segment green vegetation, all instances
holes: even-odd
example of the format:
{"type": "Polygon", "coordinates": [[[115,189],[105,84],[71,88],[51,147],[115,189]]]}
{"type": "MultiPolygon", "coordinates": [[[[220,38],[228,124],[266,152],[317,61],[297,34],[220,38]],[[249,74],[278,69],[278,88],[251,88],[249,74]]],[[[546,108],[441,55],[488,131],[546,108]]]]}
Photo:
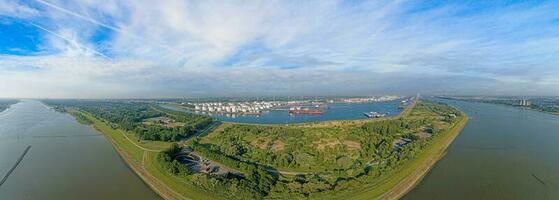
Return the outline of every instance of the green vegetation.
{"type": "Polygon", "coordinates": [[[382,195],[383,199],[398,199],[408,190],[416,184],[436,162],[441,157],[445,154],[446,149],[467,123],[468,117],[464,115],[458,118],[459,120],[445,131],[440,131],[437,137],[435,137],[429,141],[429,145],[424,148],[421,153],[417,155],[414,159],[411,159],[404,164],[399,166],[394,170],[375,179],[363,183],[365,186],[360,189],[348,190],[339,193],[339,196],[347,195],[352,197],[352,199],[368,199],[382,195]]]}
{"type": "Polygon", "coordinates": [[[74,116],[79,123],[88,125],[93,124],[93,121],[90,120],[86,115],[86,114],[79,112],[74,112],[73,116],[74,116]]]}
{"type": "MultiPolygon", "coordinates": [[[[282,176],[266,197],[281,198],[302,197],[306,198],[322,196],[327,193],[329,198],[337,192],[348,190],[355,190],[363,185],[373,187],[384,177],[403,169],[403,166],[421,155],[442,134],[448,132],[450,128],[464,118],[463,114],[454,108],[442,104],[421,100],[407,116],[385,120],[369,121],[331,126],[300,126],[296,125],[280,126],[271,126],[236,124],[226,124],[207,136],[189,144],[195,151],[209,158],[244,172],[252,166],[259,166],[277,171],[284,174],[301,174],[294,177],[282,176]]],[[[407,168],[406,175],[414,168],[407,168]]],[[[389,182],[389,186],[395,185],[389,182]]]]}
{"type": "Polygon", "coordinates": [[[178,163],[177,160],[172,160],[168,159],[177,154],[182,149],[177,145],[172,145],[171,147],[159,153],[157,167],[163,169],[167,172],[174,175],[174,177],[180,177],[182,181],[187,182],[208,193],[213,194],[215,198],[222,199],[230,198],[235,199],[259,199],[267,195],[278,180],[278,176],[267,171],[263,168],[255,165],[246,165],[244,176],[232,175],[234,174],[223,175],[200,173],[191,175],[187,172],[182,174],[181,170],[189,170],[181,168],[178,164],[176,168],[174,163],[178,163]]]}
{"type": "MultiPolygon", "coordinates": [[[[146,152],[146,156],[144,161],[144,165],[145,171],[149,173],[153,178],[143,178],[148,184],[151,182],[160,182],[161,185],[154,186],[152,185],[159,194],[164,197],[169,197],[166,199],[184,199],[185,195],[189,199],[214,199],[219,198],[212,193],[207,193],[199,187],[192,182],[180,176],[176,176],[171,174],[166,170],[163,167],[159,162],[157,158],[159,154],[158,152],[146,152]]],[[[194,174],[190,177],[196,176],[198,174],[194,174]]]]}
{"type": "Polygon", "coordinates": [[[81,112],[75,109],[71,108],[67,108],[66,111],[74,116],[82,116],[92,123],[93,127],[111,138],[112,142],[117,143],[118,147],[122,149],[128,153],[132,160],[138,163],[141,162],[142,158],[143,150],[135,146],[134,143],[129,142],[124,135],[126,133],[121,130],[111,128],[109,125],[96,118],[89,113],[81,112]]]}
{"type": "MultiPolygon", "coordinates": [[[[98,105],[95,114],[87,111],[88,106],[57,104],[78,118],[83,118],[90,121],[94,127],[104,133],[127,162],[151,187],[165,198],[174,199],[296,199],[300,198],[323,199],[338,199],[342,198],[367,199],[384,195],[396,197],[407,190],[407,185],[415,183],[444,152],[447,146],[462,128],[468,118],[459,111],[446,105],[427,101],[419,101],[414,107],[399,117],[376,120],[367,120],[344,123],[321,123],[294,125],[254,125],[223,123],[207,136],[195,138],[182,145],[166,142],[145,142],[139,133],[130,134],[126,131],[135,132],[136,128],[123,129],[116,117],[111,121],[100,115],[113,116],[106,113],[128,113],[123,111],[114,111],[106,106],[98,105]],[[189,148],[205,158],[241,172],[243,174],[227,174],[201,173],[192,170],[177,160],[177,155],[182,154],[183,148],[189,148]]],[[[124,116],[138,116],[133,125],[137,127],[150,126],[162,126],[147,119],[164,121],[169,119],[186,124],[185,120],[179,118],[183,113],[166,110],[151,104],[142,104],[143,109],[134,109],[124,116]]]]}
{"type": "Polygon", "coordinates": [[[338,177],[349,178],[365,173],[365,165],[370,162],[378,162],[379,171],[392,168],[401,161],[412,157],[427,144],[431,135],[436,135],[447,128],[462,114],[447,106],[425,102],[420,102],[409,117],[371,122],[364,122],[358,125],[352,125],[329,127],[271,126],[235,124],[225,124],[218,130],[196,142],[191,143],[194,149],[219,160],[226,160],[217,156],[220,155],[244,163],[256,163],[283,170],[302,172],[319,172],[334,174],[338,177]],[[399,146],[395,145],[397,141],[407,144],[399,146]]]}
{"type": "Polygon", "coordinates": [[[194,186],[189,186],[181,180],[164,169],[158,162],[159,151],[169,147],[170,143],[166,142],[148,143],[148,144],[137,142],[138,140],[132,139],[134,135],[121,130],[112,128],[108,123],[88,113],[71,108],[62,109],[75,116],[81,114],[94,123],[91,125],[96,129],[104,134],[107,139],[112,143],[115,149],[132,169],[147,183],[158,193],[165,198],[170,199],[185,199],[181,194],[188,194],[189,197],[200,199],[210,196],[201,192],[194,186]]]}
{"type": "MultiPolygon", "coordinates": [[[[187,138],[211,124],[212,120],[210,117],[166,110],[159,108],[155,105],[141,102],[123,101],[95,101],[91,100],[87,101],[69,100],[45,100],[44,102],[58,110],[69,107],[81,110],[90,113],[99,118],[105,120],[110,123],[112,128],[118,128],[126,131],[135,133],[141,140],[164,141],[178,141],[183,138],[187,138]]],[[[77,115],[78,121],[83,122],[83,117],[77,115]]]]}
{"type": "Polygon", "coordinates": [[[157,159],[161,167],[163,168],[168,172],[174,175],[178,176],[185,177],[191,174],[193,174],[192,173],[187,166],[182,164],[175,159],[174,159],[177,154],[181,151],[181,149],[177,143],[173,143],[169,148],[164,150],[158,154],[157,159]]]}

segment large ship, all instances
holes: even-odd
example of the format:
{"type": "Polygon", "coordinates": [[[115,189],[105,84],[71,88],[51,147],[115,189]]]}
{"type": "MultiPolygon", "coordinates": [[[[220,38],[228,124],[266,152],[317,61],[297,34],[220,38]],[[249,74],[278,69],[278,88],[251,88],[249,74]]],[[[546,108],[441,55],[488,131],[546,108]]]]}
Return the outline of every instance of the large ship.
{"type": "Polygon", "coordinates": [[[324,113],[322,112],[324,111],[320,108],[316,108],[302,107],[292,107],[288,110],[289,114],[309,114],[316,115],[324,113]]]}

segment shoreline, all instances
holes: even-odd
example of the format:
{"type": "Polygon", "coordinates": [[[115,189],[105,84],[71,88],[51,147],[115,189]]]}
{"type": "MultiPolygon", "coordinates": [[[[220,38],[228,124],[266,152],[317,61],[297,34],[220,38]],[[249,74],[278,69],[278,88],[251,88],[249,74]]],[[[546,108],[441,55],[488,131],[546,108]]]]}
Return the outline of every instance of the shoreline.
{"type": "MultiPolygon", "coordinates": [[[[346,119],[332,119],[313,121],[300,122],[274,123],[260,123],[242,122],[238,122],[221,120],[212,117],[215,121],[219,121],[225,124],[237,124],[246,125],[269,126],[317,126],[328,125],[334,123],[362,123],[380,120],[393,119],[401,117],[402,113],[403,113],[409,108],[414,106],[410,104],[404,108],[396,115],[392,115],[380,118],[368,118],[346,119]]],[[[167,104],[167,105],[176,107],[185,111],[178,111],[179,112],[194,113],[189,110],[185,108],[181,108],[181,107],[177,105],[167,104]]],[[[172,109],[166,108],[161,105],[156,105],[160,108],[170,110],[177,111],[172,109]]],[[[414,104],[416,101],[414,99],[414,104]]]]}
{"type": "MultiPolygon", "coordinates": [[[[167,186],[167,185],[151,175],[144,167],[144,158],[148,152],[144,150],[143,151],[141,163],[136,163],[125,151],[117,142],[113,135],[102,130],[104,128],[108,128],[115,131],[118,131],[107,126],[108,125],[107,124],[91,116],[87,116],[94,122],[90,126],[102,134],[108,141],[119,156],[130,169],[153,191],[157,194],[163,199],[188,199],[167,186]],[[107,127],[99,127],[101,126],[105,126],[107,127]]],[[[73,116],[71,112],[68,113],[73,116]]],[[[127,137],[124,134],[123,137],[127,137]]],[[[82,111],[77,111],[82,113],[82,111]]]]}
{"type": "MultiPolygon", "coordinates": [[[[356,190],[345,192],[342,194],[330,194],[338,197],[361,200],[380,199],[399,199],[403,197],[416,186],[421,182],[421,181],[435,165],[446,153],[448,148],[462,131],[469,120],[469,118],[464,112],[460,112],[465,116],[446,132],[435,140],[430,147],[426,148],[423,152],[414,159],[401,166],[393,172],[377,178],[377,180],[370,183],[366,186],[356,190]]],[[[325,198],[325,196],[317,196],[317,199],[325,198]]]]}
{"type": "MultiPolygon", "coordinates": [[[[89,113],[77,110],[67,110],[67,112],[73,116],[78,113],[83,114],[93,122],[91,125],[95,130],[101,132],[107,139],[129,168],[142,179],[142,181],[163,199],[190,199],[182,195],[188,194],[194,197],[201,197],[200,195],[212,196],[209,194],[205,194],[186,185],[177,185],[174,177],[158,170],[154,163],[150,162],[145,162],[147,155],[149,160],[153,160],[155,156],[151,152],[139,147],[134,141],[130,140],[122,130],[112,128],[102,120],[98,119],[89,113]]],[[[411,160],[399,170],[381,179],[370,187],[366,187],[347,194],[349,197],[360,199],[397,199],[402,197],[414,188],[430,170],[444,155],[448,147],[460,133],[468,120],[468,116],[462,112],[464,117],[458,122],[441,137],[433,141],[433,145],[425,150],[423,154],[419,155],[417,159],[411,160]],[[382,188],[382,185],[389,186],[390,189],[382,188]],[[392,182],[394,179],[398,180],[396,183],[392,182]]],[[[416,101],[398,115],[389,118],[400,118],[406,116],[415,105],[416,101]]],[[[310,126],[317,125],[311,123],[310,126]]],[[[321,125],[325,122],[319,122],[321,125]]]]}
{"type": "Polygon", "coordinates": [[[456,124],[447,134],[445,140],[442,140],[442,148],[437,148],[433,150],[436,152],[424,152],[427,153],[437,153],[429,157],[423,164],[428,164],[422,166],[402,180],[395,186],[390,190],[377,198],[375,199],[399,199],[403,197],[410,191],[418,185],[421,181],[436,164],[439,160],[443,158],[446,153],[448,148],[462,131],[465,126],[469,120],[468,116],[464,113],[462,113],[464,117],[461,121],[456,124]]]}
{"type": "Polygon", "coordinates": [[[559,115],[559,112],[548,111],[534,108],[530,107],[526,107],[515,105],[506,104],[493,102],[488,102],[478,101],[467,99],[449,98],[443,98],[445,99],[457,101],[469,102],[480,103],[490,104],[494,105],[498,105],[508,107],[516,108],[521,110],[525,110],[538,112],[548,114],[555,115],[559,115]]]}

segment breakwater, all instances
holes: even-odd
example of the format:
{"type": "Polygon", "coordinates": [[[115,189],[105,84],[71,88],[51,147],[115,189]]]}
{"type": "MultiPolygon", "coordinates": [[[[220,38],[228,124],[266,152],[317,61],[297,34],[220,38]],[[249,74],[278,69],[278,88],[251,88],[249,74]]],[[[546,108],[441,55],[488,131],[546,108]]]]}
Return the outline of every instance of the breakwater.
{"type": "Polygon", "coordinates": [[[2,186],[6,181],[11,174],[17,167],[21,162],[30,149],[31,147],[31,145],[30,145],[26,147],[26,148],[22,154],[18,159],[14,165],[8,171],[0,181],[0,186],[2,186]]]}

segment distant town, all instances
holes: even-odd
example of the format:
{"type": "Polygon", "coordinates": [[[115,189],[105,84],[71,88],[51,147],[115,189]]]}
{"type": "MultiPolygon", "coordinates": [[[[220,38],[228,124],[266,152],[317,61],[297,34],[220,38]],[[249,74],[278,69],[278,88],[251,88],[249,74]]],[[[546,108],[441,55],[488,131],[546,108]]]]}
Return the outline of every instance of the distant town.
{"type": "Polygon", "coordinates": [[[508,96],[460,96],[458,97],[441,97],[445,98],[461,100],[478,102],[498,104],[521,107],[554,114],[559,114],[559,98],[555,97],[530,97],[508,96]]]}

